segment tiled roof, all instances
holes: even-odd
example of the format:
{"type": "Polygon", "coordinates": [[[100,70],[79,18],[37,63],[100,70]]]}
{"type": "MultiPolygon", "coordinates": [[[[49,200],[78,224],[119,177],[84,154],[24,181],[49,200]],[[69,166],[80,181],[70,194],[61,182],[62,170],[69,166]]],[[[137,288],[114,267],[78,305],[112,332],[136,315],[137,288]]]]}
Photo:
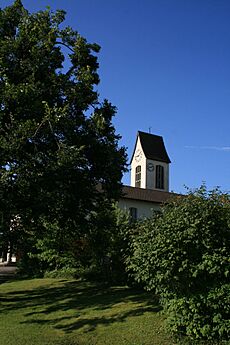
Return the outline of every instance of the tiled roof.
{"type": "Polygon", "coordinates": [[[122,189],[122,199],[128,199],[139,200],[149,202],[162,203],[167,201],[171,198],[177,196],[179,194],[167,192],[140,188],[128,186],[124,185],[122,189]]]}
{"type": "Polygon", "coordinates": [[[147,159],[155,160],[164,162],[168,163],[172,163],[171,162],[166,150],[162,136],[160,136],[140,131],[138,131],[138,136],[139,136],[142,148],[147,159]]]}

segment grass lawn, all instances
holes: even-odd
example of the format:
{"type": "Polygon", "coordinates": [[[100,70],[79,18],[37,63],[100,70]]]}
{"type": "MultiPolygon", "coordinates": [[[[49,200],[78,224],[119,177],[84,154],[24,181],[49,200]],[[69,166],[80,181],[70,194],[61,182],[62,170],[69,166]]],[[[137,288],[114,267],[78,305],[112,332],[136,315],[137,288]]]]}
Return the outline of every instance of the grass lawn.
{"type": "Polygon", "coordinates": [[[159,311],[159,307],[153,295],[134,290],[126,287],[107,287],[85,282],[61,279],[33,279],[31,280],[17,280],[6,283],[0,285],[0,345],[116,345],[170,345],[177,344],[166,332],[163,325],[163,317],[159,311]]]}

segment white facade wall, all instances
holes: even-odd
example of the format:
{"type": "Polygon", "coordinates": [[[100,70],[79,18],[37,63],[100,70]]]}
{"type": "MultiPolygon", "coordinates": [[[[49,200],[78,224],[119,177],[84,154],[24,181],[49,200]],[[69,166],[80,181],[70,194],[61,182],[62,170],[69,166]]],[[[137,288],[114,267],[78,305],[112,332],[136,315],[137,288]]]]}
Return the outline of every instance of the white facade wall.
{"type": "Polygon", "coordinates": [[[138,219],[143,218],[148,218],[152,216],[154,210],[155,211],[160,210],[160,204],[142,201],[135,200],[131,199],[120,199],[118,203],[118,206],[123,210],[129,212],[129,209],[132,208],[132,207],[137,209],[137,217],[138,219]]]}
{"type": "Polygon", "coordinates": [[[148,171],[150,170],[146,169],[146,185],[144,188],[150,189],[159,190],[159,189],[155,188],[156,178],[156,165],[161,165],[164,169],[164,189],[161,189],[163,191],[169,191],[169,164],[164,162],[154,161],[156,160],[148,160],[150,159],[146,160],[146,165],[149,165],[147,164],[152,163],[154,167],[153,171],[148,171]]]}
{"type": "Polygon", "coordinates": [[[139,137],[138,136],[136,148],[134,153],[133,158],[131,165],[131,186],[134,187],[135,187],[136,168],[136,167],[140,165],[141,167],[141,188],[146,188],[146,158],[142,149],[139,137]],[[137,152],[141,152],[141,156],[140,160],[136,160],[136,158],[137,152]]]}

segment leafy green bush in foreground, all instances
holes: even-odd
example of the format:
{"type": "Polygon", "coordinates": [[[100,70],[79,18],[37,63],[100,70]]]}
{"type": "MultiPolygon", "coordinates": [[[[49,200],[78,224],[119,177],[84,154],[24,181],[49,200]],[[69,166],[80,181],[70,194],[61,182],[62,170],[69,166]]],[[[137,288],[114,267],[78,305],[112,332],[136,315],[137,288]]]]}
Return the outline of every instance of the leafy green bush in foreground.
{"type": "Polygon", "coordinates": [[[130,254],[126,261],[131,275],[148,290],[155,290],[161,297],[162,304],[168,318],[168,325],[173,332],[185,334],[195,338],[218,339],[230,339],[230,333],[230,202],[229,195],[222,193],[218,190],[208,192],[203,185],[200,189],[183,197],[177,197],[164,207],[161,215],[156,215],[152,219],[136,225],[133,237],[130,246],[130,254]]]}

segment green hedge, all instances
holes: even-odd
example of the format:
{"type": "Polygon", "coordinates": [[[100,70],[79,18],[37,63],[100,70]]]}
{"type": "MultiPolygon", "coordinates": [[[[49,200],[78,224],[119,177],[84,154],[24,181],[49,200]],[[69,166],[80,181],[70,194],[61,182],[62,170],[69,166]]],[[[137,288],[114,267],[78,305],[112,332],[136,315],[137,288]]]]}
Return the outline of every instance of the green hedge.
{"type": "Polygon", "coordinates": [[[162,304],[168,318],[168,324],[172,331],[188,335],[197,338],[204,338],[229,339],[230,335],[229,330],[230,309],[229,305],[230,293],[229,287],[230,281],[230,200],[228,195],[216,190],[208,192],[203,185],[199,190],[182,197],[178,197],[163,207],[162,214],[155,215],[152,219],[136,224],[130,246],[130,253],[126,260],[129,272],[134,279],[139,282],[148,290],[155,290],[161,297],[162,304]]]}

